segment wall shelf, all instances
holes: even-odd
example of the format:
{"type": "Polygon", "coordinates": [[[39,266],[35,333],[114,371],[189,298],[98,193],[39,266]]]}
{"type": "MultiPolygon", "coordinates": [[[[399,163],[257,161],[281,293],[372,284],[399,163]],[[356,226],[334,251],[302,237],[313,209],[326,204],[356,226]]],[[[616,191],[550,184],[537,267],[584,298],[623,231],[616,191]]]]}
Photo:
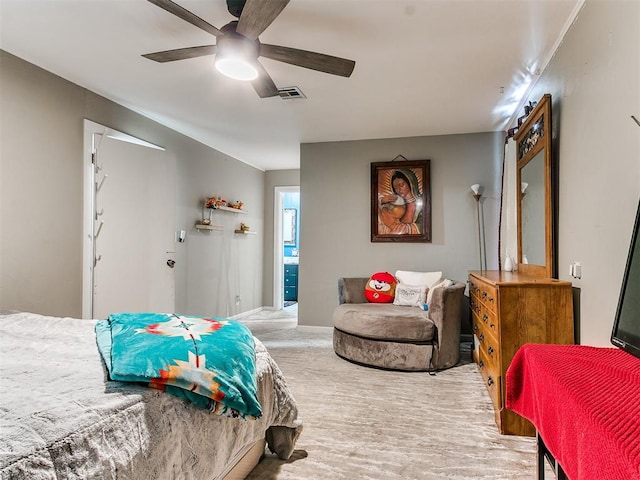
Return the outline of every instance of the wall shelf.
{"type": "Polygon", "coordinates": [[[248,213],[245,210],[223,206],[218,206],[220,207],[209,208],[212,210],[218,210],[233,213],[240,214],[244,214],[248,213]]]}
{"type": "MultiPolygon", "coordinates": [[[[210,231],[223,231],[224,229],[223,225],[213,225],[213,212],[218,211],[236,214],[247,214],[247,212],[241,209],[226,206],[206,207],[206,201],[203,202],[202,221],[200,221],[195,224],[195,228],[199,230],[210,231]],[[210,222],[207,224],[200,222],[208,220],[210,222]]],[[[255,234],[255,232],[247,232],[236,229],[235,233],[240,234],[255,234]]]]}
{"type": "Polygon", "coordinates": [[[225,228],[224,227],[220,225],[207,225],[199,223],[196,223],[195,228],[199,230],[214,230],[221,231],[225,228]]]}
{"type": "Polygon", "coordinates": [[[258,233],[255,231],[236,230],[235,230],[234,232],[235,234],[246,235],[254,235],[258,233]]]}

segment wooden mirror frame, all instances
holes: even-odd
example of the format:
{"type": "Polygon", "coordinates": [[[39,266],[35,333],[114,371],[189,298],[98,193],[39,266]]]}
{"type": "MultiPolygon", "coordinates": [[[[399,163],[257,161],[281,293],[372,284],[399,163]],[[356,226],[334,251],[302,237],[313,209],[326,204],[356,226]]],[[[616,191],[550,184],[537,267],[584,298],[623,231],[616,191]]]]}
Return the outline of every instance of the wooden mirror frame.
{"type": "Polygon", "coordinates": [[[517,204],[517,240],[518,244],[517,267],[518,271],[528,274],[553,278],[557,271],[555,255],[554,214],[555,209],[553,204],[554,192],[552,181],[551,94],[545,94],[518,130],[514,138],[516,142],[517,168],[516,200],[517,204]],[[525,195],[521,194],[523,168],[540,153],[544,163],[543,171],[544,183],[544,264],[528,263],[523,263],[523,233],[523,211],[522,206],[525,195]]]}

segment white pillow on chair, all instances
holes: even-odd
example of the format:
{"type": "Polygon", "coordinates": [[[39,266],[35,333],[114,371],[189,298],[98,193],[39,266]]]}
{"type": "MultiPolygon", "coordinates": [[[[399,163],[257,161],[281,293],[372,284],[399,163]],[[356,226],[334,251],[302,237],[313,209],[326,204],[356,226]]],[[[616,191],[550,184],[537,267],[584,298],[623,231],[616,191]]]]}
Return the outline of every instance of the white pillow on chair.
{"type": "Polygon", "coordinates": [[[442,279],[442,271],[436,272],[422,272],[408,271],[396,270],[395,276],[399,283],[412,286],[425,286],[430,288],[442,279]]]}
{"type": "Polygon", "coordinates": [[[413,286],[402,284],[397,284],[393,304],[400,306],[413,306],[422,308],[425,303],[428,287],[424,286],[413,286]]]}

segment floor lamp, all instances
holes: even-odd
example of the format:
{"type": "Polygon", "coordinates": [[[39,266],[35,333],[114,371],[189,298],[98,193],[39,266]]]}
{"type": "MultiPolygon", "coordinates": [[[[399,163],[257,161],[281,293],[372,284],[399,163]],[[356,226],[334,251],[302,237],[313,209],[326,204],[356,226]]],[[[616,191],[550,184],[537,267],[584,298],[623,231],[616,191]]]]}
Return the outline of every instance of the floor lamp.
{"type": "Polygon", "coordinates": [[[471,187],[472,192],[477,205],[477,217],[478,237],[478,241],[480,264],[480,269],[481,271],[486,269],[486,249],[484,245],[483,238],[484,225],[483,216],[481,221],[481,204],[480,200],[482,197],[481,193],[482,187],[480,184],[473,184],[471,187]],[[482,262],[484,257],[484,263],[482,262]]]}

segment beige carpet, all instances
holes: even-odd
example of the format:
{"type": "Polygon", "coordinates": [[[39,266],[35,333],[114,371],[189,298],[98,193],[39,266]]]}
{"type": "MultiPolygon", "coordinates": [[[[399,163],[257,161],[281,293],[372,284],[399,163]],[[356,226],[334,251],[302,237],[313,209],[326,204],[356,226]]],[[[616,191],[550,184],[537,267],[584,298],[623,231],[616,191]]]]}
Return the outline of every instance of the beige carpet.
{"type": "Polygon", "coordinates": [[[425,373],[390,372],[356,365],[337,357],[332,350],[331,330],[296,328],[295,319],[285,318],[264,322],[247,319],[246,323],[267,347],[283,372],[300,407],[304,428],[292,458],[285,462],[268,453],[250,475],[248,479],[373,479],[377,480],[412,479],[497,479],[510,480],[535,478],[535,444],[532,438],[503,436],[498,433],[494,421],[491,403],[476,366],[470,362],[468,344],[462,360],[458,366],[431,376],[425,373]]]}

